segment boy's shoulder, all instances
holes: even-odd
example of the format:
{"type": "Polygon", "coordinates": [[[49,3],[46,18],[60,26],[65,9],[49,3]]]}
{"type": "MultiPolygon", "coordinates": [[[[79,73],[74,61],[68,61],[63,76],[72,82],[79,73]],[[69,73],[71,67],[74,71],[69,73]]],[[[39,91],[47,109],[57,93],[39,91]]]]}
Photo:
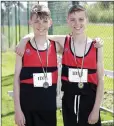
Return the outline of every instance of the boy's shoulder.
{"type": "Polygon", "coordinates": [[[28,43],[30,40],[30,38],[28,37],[23,37],[20,41],[20,42],[24,42],[28,43]]]}
{"type": "Polygon", "coordinates": [[[87,37],[87,43],[90,44],[93,42],[93,39],[89,37],[87,37]]]}

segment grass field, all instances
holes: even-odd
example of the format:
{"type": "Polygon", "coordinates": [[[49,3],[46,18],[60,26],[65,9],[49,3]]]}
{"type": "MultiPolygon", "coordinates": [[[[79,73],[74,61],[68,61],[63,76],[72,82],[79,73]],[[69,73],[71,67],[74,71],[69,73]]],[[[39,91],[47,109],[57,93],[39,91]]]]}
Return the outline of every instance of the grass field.
{"type": "MultiPolygon", "coordinates": [[[[14,53],[10,51],[11,52],[2,53],[2,126],[14,126],[14,116],[13,99],[8,96],[7,91],[12,90],[13,88],[14,67],[15,65],[15,55],[14,53]]],[[[107,25],[96,25],[90,24],[88,27],[87,32],[88,36],[93,37],[91,38],[99,36],[100,37],[104,40],[104,65],[105,69],[112,70],[113,70],[113,26],[107,25]]],[[[69,33],[69,29],[65,26],[55,26],[53,32],[57,34],[65,34],[69,33]]],[[[107,77],[105,77],[105,90],[112,90],[113,88],[113,82],[114,80],[107,77]]],[[[56,126],[63,126],[62,119],[62,115],[60,111],[58,109],[57,114],[57,119],[58,125],[56,126]]],[[[113,118],[111,115],[103,112],[101,114],[102,120],[112,120],[113,118]]],[[[10,44],[15,43],[15,32],[14,27],[11,27],[11,34],[12,38],[10,38],[10,44]]],[[[21,29],[21,37],[25,34],[27,33],[27,27],[22,26],[21,29]]],[[[7,31],[7,27],[4,27],[5,35],[8,36],[7,31]]],[[[17,36],[17,41],[19,37],[20,36],[17,36]]]]}

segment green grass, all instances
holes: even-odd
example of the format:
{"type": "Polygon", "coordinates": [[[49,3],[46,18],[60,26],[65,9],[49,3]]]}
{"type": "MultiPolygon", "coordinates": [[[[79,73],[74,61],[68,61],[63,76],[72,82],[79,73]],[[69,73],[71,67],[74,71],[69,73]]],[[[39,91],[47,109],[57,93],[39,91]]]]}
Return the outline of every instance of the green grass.
{"type": "Polygon", "coordinates": [[[13,102],[12,98],[9,97],[7,93],[8,91],[13,89],[13,85],[12,87],[13,83],[13,75],[9,76],[7,76],[2,78],[2,126],[14,126],[14,111],[13,102]]]}
{"type": "Polygon", "coordinates": [[[114,79],[110,78],[105,76],[104,79],[104,90],[113,90],[113,85],[114,79]]]}
{"type": "MultiPolygon", "coordinates": [[[[8,96],[7,91],[8,93],[8,91],[13,89],[13,80],[14,74],[15,58],[15,53],[11,52],[5,52],[7,53],[2,53],[2,126],[14,126],[14,107],[12,98],[8,96]]],[[[113,80],[106,77],[105,78],[105,88],[109,90],[112,90],[113,88],[112,83],[113,85],[113,80]]],[[[62,115],[62,114],[58,109],[57,114],[57,126],[63,126],[62,115]]],[[[107,113],[101,112],[102,121],[103,120],[111,120],[113,119],[111,115],[107,113]]]]}
{"type": "Polygon", "coordinates": [[[2,76],[7,76],[13,74],[14,74],[15,62],[15,53],[13,52],[5,52],[7,53],[2,53],[2,76]]]}
{"type": "Polygon", "coordinates": [[[113,118],[111,114],[106,112],[101,111],[101,112],[100,116],[101,114],[101,120],[104,121],[109,120],[113,120],[113,118]]]}

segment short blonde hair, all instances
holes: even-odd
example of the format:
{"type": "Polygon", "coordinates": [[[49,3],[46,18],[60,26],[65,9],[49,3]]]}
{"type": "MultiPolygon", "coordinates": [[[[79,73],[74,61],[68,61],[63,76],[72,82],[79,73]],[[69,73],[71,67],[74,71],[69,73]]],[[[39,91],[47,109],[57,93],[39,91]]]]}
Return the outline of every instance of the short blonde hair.
{"type": "Polygon", "coordinates": [[[39,19],[50,18],[51,16],[51,14],[49,8],[43,5],[37,4],[33,5],[33,6],[30,13],[30,17],[32,20],[32,17],[34,14],[38,16],[37,17],[41,18],[39,19]]]}

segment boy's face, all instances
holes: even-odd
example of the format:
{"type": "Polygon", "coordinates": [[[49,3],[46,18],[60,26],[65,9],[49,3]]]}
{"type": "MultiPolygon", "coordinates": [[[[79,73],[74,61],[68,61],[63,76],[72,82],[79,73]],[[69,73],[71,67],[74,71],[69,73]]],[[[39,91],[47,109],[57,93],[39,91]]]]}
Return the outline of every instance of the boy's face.
{"type": "Polygon", "coordinates": [[[34,14],[30,20],[29,22],[33,29],[34,33],[41,36],[46,35],[47,35],[48,30],[52,23],[52,20],[50,18],[46,18],[40,19],[41,18],[36,16],[38,15],[34,14]]]}
{"type": "Polygon", "coordinates": [[[84,33],[87,22],[87,19],[84,11],[77,11],[68,15],[67,20],[68,25],[73,33],[76,34],[80,34],[84,33]]]}

